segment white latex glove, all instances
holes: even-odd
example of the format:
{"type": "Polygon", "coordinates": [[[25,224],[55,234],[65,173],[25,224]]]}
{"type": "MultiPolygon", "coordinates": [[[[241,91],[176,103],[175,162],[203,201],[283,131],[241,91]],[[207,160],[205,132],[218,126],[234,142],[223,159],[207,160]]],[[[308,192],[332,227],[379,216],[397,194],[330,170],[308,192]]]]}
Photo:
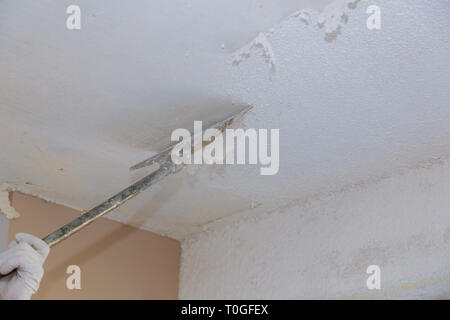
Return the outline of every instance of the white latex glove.
{"type": "Polygon", "coordinates": [[[43,275],[43,264],[49,253],[49,247],[44,241],[32,235],[24,233],[18,233],[5,251],[0,254],[0,299],[16,299],[25,300],[30,299],[32,295],[38,290],[41,279],[43,275]]]}

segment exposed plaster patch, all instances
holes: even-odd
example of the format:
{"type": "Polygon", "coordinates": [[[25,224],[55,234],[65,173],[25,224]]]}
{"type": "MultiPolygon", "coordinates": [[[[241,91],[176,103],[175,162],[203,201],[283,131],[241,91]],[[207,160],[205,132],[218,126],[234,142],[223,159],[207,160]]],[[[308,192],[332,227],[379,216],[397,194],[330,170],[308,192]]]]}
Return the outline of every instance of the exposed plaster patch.
{"type": "Polygon", "coordinates": [[[308,25],[312,23],[312,20],[311,15],[313,12],[313,10],[309,9],[303,9],[295,12],[291,15],[291,17],[295,17],[300,19],[303,22],[308,25]]]}
{"type": "MultiPolygon", "coordinates": [[[[193,108],[198,104],[193,91],[213,96],[224,94],[255,105],[255,116],[248,121],[250,127],[281,127],[288,141],[282,145],[284,172],[263,184],[253,172],[251,166],[238,168],[225,166],[203,167],[197,180],[186,172],[182,179],[175,178],[163,188],[149,191],[111,215],[114,219],[140,227],[181,237],[206,221],[248,208],[250,199],[265,204],[255,212],[272,211],[285,204],[299,203],[316,192],[332,190],[355,181],[384,173],[432,154],[440,154],[449,136],[445,124],[449,117],[446,107],[447,69],[444,62],[448,48],[445,33],[445,4],[421,5],[389,1],[382,8],[391,22],[382,33],[373,33],[367,42],[364,9],[368,3],[358,3],[359,9],[350,11],[349,24],[342,27],[345,32],[333,45],[323,40],[325,29],[317,27],[317,10],[311,17],[311,25],[304,25],[302,14],[266,33],[276,55],[277,75],[269,78],[264,74],[265,64],[258,50],[239,67],[232,67],[226,52],[237,43],[244,44],[273,21],[236,38],[214,35],[212,45],[203,33],[186,30],[187,40],[192,33],[205,50],[197,50],[198,61],[187,64],[180,62],[187,44],[174,35],[171,43],[182,45],[173,49],[180,57],[173,56],[175,71],[164,64],[168,51],[164,50],[164,59],[146,59],[145,50],[127,50],[140,47],[141,31],[160,29],[132,24],[137,28],[115,36],[127,52],[119,52],[101,60],[106,39],[111,39],[104,32],[67,46],[63,37],[42,25],[48,12],[31,12],[30,16],[50,39],[57,39],[58,50],[40,51],[30,56],[29,39],[34,33],[26,29],[7,43],[9,31],[17,29],[13,22],[33,20],[13,19],[2,28],[2,77],[0,126],[5,137],[0,143],[2,154],[0,173],[1,181],[14,180],[26,189],[74,207],[89,208],[128,185],[130,176],[127,167],[147,157],[149,151],[156,151],[160,140],[167,139],[172,128],[190,127],[193,119],[213,114],[224,107],[193,108]],[[410,31],[411,21],[422,14],[428,27],[410,31]],[[69,91],[85,98],[74,101],[63,99],[69,91]],[[133,52],[132,64],[124,64],[123,56],[133,52]],[[61,77],[59,70],[69,70],[75,77],[61,77]],[[220,38],[227,44],[227,49],[219,54],[220,38]],[[212,190],[218,197],[213,203],[208,194],[212,190]],[[106,62],[99,68],[89,68],[100,61],[106,62]],[[31,57],[39,57],[39,63],[34,63],[31,57]],[[34,185],[23,185],[28,179],[34,185]],[[210,70],[218,70],[210,78],[210,70]],[[15,50],[20,43],[24,50],[15,50]],[[90,110],[89,115],[78,110],[90,110]],[[18,123],[11,123],[13,115],[18,123]],[[42,75],[43,81],[35,82],[42,75]]],[[[199,23],[202,29],[210,29],[207,25],[199,23]]]]}
{"type": "MultiPolygon", "coordinates": [[[[66,203],[56,201],[52,199],[45,197],[40,194],[28,190],[16,183],[10,182],[6,182],[0,185],[0,212],[6,215],[8,219],[20,218],[20,213],[16,211],[14,207],[12,207],[10,199],[10,192],[19,192],[24,194],[29,195],[47,202],[67,207],[75,210],[80,211],[80,214],[85,212],[88,210],[81,209],[70,205],[66,203]]],[[[30,186],[34,185],[28,181],[24,184],[30,186]]]]}
{"type": "Polygon", "coordinates": [[[339,33],[342,25],[346,23],[348,19],[348,15],[350,10],[355,8],[359,0],[336,0],[326,7],[319,15],[317,21],[320,28],[325,28],[326,38],[329,41],[334,40],[339,33]]]}
{"type": "Polygon", "coordinates": [[[240,63],[244,58],[248,58],[252,49],[255,48],[261,48],[265,57],[267,62],[271,67],[272,71],[275,67],[276,62],[275,57],[272,46],[270,42],[267,38],[267,33],[260,32],[256,38],[249,43],[243,47],[234,52],[232,56],[232,62],[236,65],[240,63]]]}
{"type": "Polygon", "coordinates": [[[185,169],[186,173],[190,176],[192,176],[196,175],[199,171],[201,167],[201,166],[196,164],[192,164],[185,167],[185,169]]]}
{"type": "Polygon", "coordinates": [[[4,214],[5,214],[8,219],[12,219],[20,217],[20,215],[11,205],[10,199],[9,197],[9,193],[15,189],[14,185],[7,183],[3,183],[0,187],[0,212],[4,214]]]}
{"type": "Polygon", "coordinates": [[[318,25],[325,27],[325,33],[332,33],[336,31],[341,27],[342,23],[346,22],[348,18],[348,14],[350,9],[354,8],[359,0],[339,0],[331,3],[330,5],[326,6],[324,10],[319,14],[318,19],[318,25]]]}
{"type": "MultiPolygon", "coordinates": [[[[328,41],[334,40],[340,32],[341,25],[347,22],[348,18],[348,14],[350,10],[355,8],[359,0],[335,0],[332,3],[325,7],[323,11],[318,14],[317,19],[317,26],[320,28],[325,28],[326,37],[324,38],[328,41]]],[[[249,57],[252,49],[255,48],[261,48],[266,59],[272,70],[274,70],[276,61],[272,46],[267,37],[274,31],[276,25],[266,32],[260,32],[257,37],[250,42],[248,44],[237,50],[232,55],[232,63],[237,66],[242,60],[249,57]]],[[[288,19],[292,18],[299,19],[307,25],[313,24],[313,16],[315,12],[313,9],[301,9],[291,14],[288,19]]]]}

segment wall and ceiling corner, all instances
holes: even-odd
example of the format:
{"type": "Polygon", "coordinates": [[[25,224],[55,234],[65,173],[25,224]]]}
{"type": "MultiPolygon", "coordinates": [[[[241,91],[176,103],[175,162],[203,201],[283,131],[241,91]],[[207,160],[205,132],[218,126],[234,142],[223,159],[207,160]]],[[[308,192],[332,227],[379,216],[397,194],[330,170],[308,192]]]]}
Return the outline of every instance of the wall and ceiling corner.
{"type": "MultiPolygon", "coordinates": [[[[251,210],[206,225],[203,232],[186,237],[183,242],[180,293],[182,299],[208,299],[391,298],[435,298],[448,299],[450,295],[450,202],[447,194],[450,189],[449,134],[436,134],[436,125],[448,128],[450,39],[448,34],[450,7],[445,1],[430,2],[418,1],[359,1],[353,10],[348,11],[348,22],[342,25],[333,39],[326,38],[316,25],[317,14],[307,14],[308,24],[293,15],[269,31],[262,46],[262,56],[238,54],[248,60],[240,62],[235,81],[253,88],[246,96],[259,114],[248,121],[254,126],[261,119],[282,130],[281,175],[298,176],[297,185],[293,183],[277,185],[268,178],[252,186],[270,198],[289,198],[290,192],[298,194],[269,213],[251,210]],[[364,9],[373,4],[381,6],[383,27],[374,33],[364,27],[367,16],[364,9]],[[382,277],[382,290],[370,291],[366,286],[369,265],[380,265],[382,277]],[[443,112],[446,118],[441,124],[432,119],[443,112]],[[312,186],[322,179],[324,183],[316,189],[312,186]],[[286,96],[291,96],[288,104],[282,107],[286,96]],[[430,79],[433,83],[429,88],[425,79],[430,79]],[[262,75],[267,62],[266,78],[262,75]]],[[[271,201],[260,199],[263,208],[271,201]]]]}
{"type": "Polygon", "coordinates": [[[230,112],[228,99],[253,105],[253,109],[239,125],[245,128],[280,128],[280,172],[273,176],[261,176],[255,166],[190,166],[109,215],[110,219],[183,240],[183,256],[180,297],[259,297],[265,292],[272,297],[338,297],[361,294],[358,285],[364,265],[375,259],[386,266],[386,285],[392,288],[427,282],[426,296],[435,285],[444,296],[448,287],[444,268],[448,267],[448,223],[445,197],[438,187],[449,188],[436,172],[446,175],[450,146],[450,115],[449,100],[450,7],[445,0],[388,1],[384,0],[332,1],[217,1],[148,1],[133,5],[116,0],[78,1],[86,17],[81,32],[68,32],[61,20],[70,1],[1,1],[0,6],[0,134],[0,182],[20,191],[84,211],[143,176],[148,170],[131,173],[127,168],[157,152],[167,143],[172,129],[192,127],[193,120],[213,120],[230,112]],[[382,9],[382,26],[379,31],[366,28],[367,6],[376,5],[382,9]],[[422,221],[420,225],[406,223],[410,220],[422,221]],[[342,287],[339,276],[349,280],[342,287]]]}
{"type": "MultiPolygon", "coordinates": [[[[178,295],[178,278],[180,262],[180,243],[175,240],[146,231],[137,229],[105,218],[100,218],[96,223],[51,249],[51,252],[44,265],[45,272],[39,290],[32,298],[37,300],[44,299],[48,300],[109,299],[176,299],[178,295]],[[78,266],[80,271],[80,289],[71,289],[67,284],[71,279],[73,272],[68,272],[70,266],[78,266]]],[[[39,236],[43,236],[79,216],[80,212],[63,206],[50,203],[32,196],[14,192],[12,196],[12,204],[21,214],[21,218],[13,219],[10,223],[9,237],[11,241],[17,232],[26,232],[39,236]]]]}

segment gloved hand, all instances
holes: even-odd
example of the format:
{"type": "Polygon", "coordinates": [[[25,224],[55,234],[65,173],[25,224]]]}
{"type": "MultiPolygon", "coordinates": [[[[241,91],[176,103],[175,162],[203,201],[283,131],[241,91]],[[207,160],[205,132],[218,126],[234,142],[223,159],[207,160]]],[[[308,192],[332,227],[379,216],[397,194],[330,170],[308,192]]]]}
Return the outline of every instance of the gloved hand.
{"type": "Polygon", "coordinates": [[[43,264],[49,253],[49,247],[44,241],[32,235],[24,233],[18,233],[5,251],[0,254],[0,299],[18,299],[23,300],[30,299],[32,295],[38,290],[41,279],[43,275],[43,264]]]}

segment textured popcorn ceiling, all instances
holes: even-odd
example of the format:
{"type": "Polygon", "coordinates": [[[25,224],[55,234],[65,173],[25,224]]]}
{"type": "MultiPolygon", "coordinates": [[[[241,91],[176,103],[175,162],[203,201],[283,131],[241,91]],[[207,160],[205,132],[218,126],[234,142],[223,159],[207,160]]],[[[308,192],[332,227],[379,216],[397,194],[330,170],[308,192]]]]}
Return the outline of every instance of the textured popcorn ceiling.
{"type": "MultiPolygon", "coordinates": [[[[277,176],[259,176],[259,166],[217,166],[191,167],[168,179],[108,216],[119,221],[179,238],[189,233],[207,228],[209,223],[225,216],[250,211],[265,213],[319,194],[392,173],[401,168],[450,153],[450,114],[449,101],[450,7],[447,1],[338,1],[335,13],[353,3],[345,23],[331,37],[325,32],[335,24],[317,26],[322,17],[315,12],[291,14],[305,7],[322,8],[327,1],[251,1],[76,1],[82,10],[82,30],[69,32],[65,27],[66,8],[72,1],[10,1],[0,1],[0,183],[79,209],[89,209],[150,171],[129,172],[128,167],[152,155],[169,142],[170,131],[180,127],[192,128],[192,120],[213,120],[229,114],[231,107],[227,99],[251,104],[254,108],[241,125],[247,127],[280,129],[280,170],[277,176]],[[366,8],[377,3],[382,11],[382,30],[368,30],[366,8]]],[[[324,18],[336,17],[328,10],[324,18]]]]}

